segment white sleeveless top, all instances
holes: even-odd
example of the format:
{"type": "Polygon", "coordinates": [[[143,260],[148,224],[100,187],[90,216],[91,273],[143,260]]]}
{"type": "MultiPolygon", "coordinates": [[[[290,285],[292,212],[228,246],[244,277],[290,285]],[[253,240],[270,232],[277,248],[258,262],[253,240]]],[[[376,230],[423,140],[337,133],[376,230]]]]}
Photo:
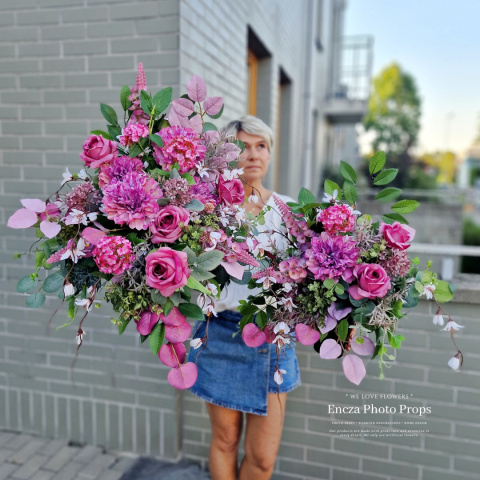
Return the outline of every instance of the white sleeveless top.
{"type": "MultiPolygon", "coordinates": [[[[285,202],[295,202],[292,198],[273,192],[266,205],[272,207],[264,215],[265,221],[264,225],[258,225],[257,229],[259,233],[256,238],[263,244],[274,243],[278,249],[285,249],[287,245],[285,237],[278,233],[269,233],[272,231],[277,232],[286,230],[281,224],[283,219],[275,204],[273,197],[275,195],[285,202]]],[[[221,293],[219,299],[215,299],[215,311],[220,312],[226,310],[237,310],[239,305],[239,300],[246,300],[249,295],[254,295],[260,292],[262,288],[249,289],[247,285],[240,285],[232,281],[224,289],[221,293]]]]}

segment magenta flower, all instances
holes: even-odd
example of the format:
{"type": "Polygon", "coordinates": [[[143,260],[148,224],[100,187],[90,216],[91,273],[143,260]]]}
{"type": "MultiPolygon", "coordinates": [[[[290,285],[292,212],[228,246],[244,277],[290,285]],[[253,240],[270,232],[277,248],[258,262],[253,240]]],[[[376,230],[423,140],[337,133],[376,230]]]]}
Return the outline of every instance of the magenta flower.
{"type": "Polygon", "coordinates": [[[121,181],[126,174],[135,171],[139,172],[143,170],[143,163],[137,158],[131,158],[127,156],[116,157],[110,164],[102,165],[99,175],[99,185],[102,190],[104,188],[112,182],[121,181]]]}
{"type": "Polygon", "coordinates": [[[180,173],[184,173],[199,166],[205,156],[206,148],[203,144],[198,134],[190,128],[184,128],[178,126],[167,127],[162,129],[157,134],[162,138],[163,144],[163,148],[153,144],[156,162],[165,170],[170,171],[176,162],[179,166],[180,173]]]}
{"type": "Polygon", "coordinates": [[[172,205],[167,205],[161,209],[150,226],[150,230],[152,234],[152,243],[156,244],[165,242],[166,243],[172,243],[179,239],[182,233],[182,229],[184,225],[188,224],[189,218],[189,213],[186,209],[172,205]]]}
{"type": "Polygon", "coordinates": [[[346,233],[352,231],[355,227],[355,217],[350,206],[341,204],[337,204],[320,211],[317,217],[318,221],[322,222],[325,231],[331,234],[346,233]]]}
{"type": "Polygon", "coordinates": [[[104,236],[98,243],[93,251],[93,256],[96,264],[101,272],[109,274],[120,275],[130,268],[132,259],[132,246],[129,240],[121,236],[104,236]]]}
{"type": "Polygon", "coordinates": [[[141,138],[146,138],[150,134],[148,126],[140,123],[128,123],[124,129],[122,129],[122,134],[119,138],[120,143],[124,146],[130,147],[133,143],[138,143],[141,138]]]}
{"type": "Polygon", "coordinates": [[[383,236],[389,246],[393,248],[401,250],[405,250],[409,248],[410,244],[414,237],[415,233],[415,229],[407,225],[398,222],[394,222],[390,225],[382,222],[380,225],[379,231],[383,236]]]}
{"type": "Polygon", "coordinates": [[[377,264],[360,264],[355,267],[354,274],[357,280],[357,284],[350,286],[348,291],[351,297],[357,300],[361,300],[365,298],[371,299],[384,297],[391,287],[391,282],[386,272],[383,267],[377,264]]]}
{"type": "Polygon", "coordinates": [[[163,196],[161,189],[157,182],[153,179],[139,172],[134,171],[126,174],[122,181],[116,182],[109,185],[104,189],[103,206],[103,210],[109,219],[114,221],[119,225],[127,224],[130,228],[140,230],[145,230],[154,220],[159,210],[157,200],[163,196]]]}
{"type": "Polygon", "coordinates": [[[349,284],[353,278],[353,271],[356,265],[356,261],[359,255],[359,251],[356,247],[355,241],[352,237],[346,236],[337,236],[333,237],[323,231],[320,236],[312,239],[310,249],[306,250],[305,255],[307,268],[312,272],[317,280],[333,279],[337,281],[341,278],[349,284]]]}
{"type": "Polygon", "coordinates": [[[96,169],[102,165],[111,161],[118,156],[117,146],[117,142],[104,139],[102,136],[90,135],[83,145],[83,151],[80,157],[85,164],[85,166],[96,169]]]}

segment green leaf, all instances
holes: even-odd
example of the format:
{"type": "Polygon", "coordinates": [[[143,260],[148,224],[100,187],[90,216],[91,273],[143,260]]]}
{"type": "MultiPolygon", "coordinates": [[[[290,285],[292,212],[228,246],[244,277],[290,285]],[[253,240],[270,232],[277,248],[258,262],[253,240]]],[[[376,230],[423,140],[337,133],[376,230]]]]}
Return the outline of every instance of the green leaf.
{"type": "Polygon", "coordinates": [[[389,188],[382,189],[375,197],[375,199],[380,201],[381,202],[389,202],[395,200],[402,192],[402,190],[398,188],[392,187],[387,187],[389,188]]]}
{"type": "Polygon", "coordinates": [[[150,134],[149,136],[150,140],[158,146],[161,147],[163,147],[163,141],[160,135],[154,134],[150,134]]]}
{"type": "Polygon", "coordinates": [[[187,282],[187,286],[195,290],[197,290],[208,295],[211,295],[211,292],[207,289],[198,281],[191,276],[190,275],[187,282]]]}
{"type": "Polygon", "coordinates": [[[256,322],[259,328],[262,329],[267,325],[268,321],[268,317],[266,313],[266,312],[262,311],[259,311],[256,318],[256,322]]]}
{"type": "Polygon", "coordinates": [[[34,293],[27,297],[26,302],[26,306],[30,308],[37,308],[41,306],[42,306],[45,301],[46,297],[43,293],[34,293]]]}
{"type": "Polygon", "coordinates": [[[356,203],[357,197],[357,190],[354,184],[350,181],[346,180],[343,185],[343,190],[345,198],[348,203],[352,205],[356,203]]]}
{"type": "Polygon", "coordinates": [[[17,292],[21,293],[25,293],[31,290],[36,287],[38,283],[38,279],[37,277],[33,278],[29,275],[22,277],[18,282],[16,288],[17,292]]]}
{"type": "Polygon", "coordinates": [[[121,128],[118,126],[108,125],[107,127],[109,132],[109,136],[111,140],[116,140],[118,136],[120,136],[122,132],[121,133],[121,128]]]}
{"type": "Polygon", "coordinates": [[[303,206],[314,203],[317,201],[315,195],[307,189],[306,188],[302,188],[299,193],[298,199],[298,203],[303,206]]]}
{"type": "Polygon", "coordinates": [[[343,341],[345,341],[348,333],[348,329],[349,325],[347,319],[343,319],[338,323],[337,328],[337,334],[339,338],[343,341]]]}
{"type": "Polygon", "coordinates": [[[376,176],[374,181],[374,185],[379,185],[379,186],[388,184],[392,182],[396,177],[398,173],[398,169],[393,168],[391,169],[387,169],[382,171],[376,176]]]}
{"type": "Polygon", "coordinates": [[[385,165],[386,161],[386,157],[384,152],[380,151],[373,155],[374,156],[370,159],[369,166],[369,171],[370,175],[373,175],[377,173],[382,170],[385,165]]]}
{"type": "Polygon", "coordinates": [[[423,285],[420,281],[416,281],[415,284],[415,288],[419,294],[422,294],[424,290],[424,286],[423,285]]]}
{"type": "Polygon", "coordinates": [[[153,104],[155,107],[155,115],[157,116],[165,110],[169,105],[172,99],[172,87],[167,87],[156,93],[153,99],[153,104]]]}
{"type": "Polygon", "coordinates": [[[201,255],[197,257],[195,262],[196,266],[200,268],[205,270],[210,271],[217,267],[220,264],[224,257],[224,253],[217,250],[213,250],[211,251],[202,253],[201,255]]]}
{"type": "Polygon", "coordinates": [[[435,282],[435,286],[436,286],[434,293],[434,297],[439,303],[443,303],[448,302],[453,299],[453,294],[448,283],[445,281],[440,280],[435,282]]]}
{"type": "Polygon", "coordinates": [[[389,223],[390,224],[394,222],[395,221],[408,225],[408,221],[401,215],[397,213],[389,213],[382,216],[382,218],[385,223],[389,223]]]}
{"type": "Polygon", "coordinates": [[[42,288],[46,293],[54,293],[58,291],[58,290],[62,288],[64,280],[64,278],[61,274],[57,273],[52,273],[43,281],[42,288]]]}
{"type": "Polygon", "coordinates": [[[130,318],[120,320],[120,323],[117,323],[118,328],[120,336],[123,332],[124,332],[128,325],[131,319],[131,317],[128,317],[130,318]]]}
{"type": "Polygon", "coordinates": [[[44,250],[37,250],[35,253],[36,269],[37,267],[37,269],[41,267],[46,258],[44,250]]]}
{"type": "Polygon", "coordinates": [[[195,279],[199,281],[203,281],[211,279],[215,277],[216,276],[212,273],[204,269],[195,267],[191,267],[190,270],[191,274],[195,279]]]}
{"type": "Polygon", "coordinates": [[[102,130],[93,130],[89,132],[91,133],[89,134],[98,136],[100,135],[104,138],[108,140],[113,140],[110,135],[110,134],[102,130]]]}
{"type": "Polygon", "coordinates": [[[213,123],[209,122],[205,122],[203,126],[202,133],[202,134],[208,131],[218,131],[218,129],[213,123]]]}
{"type": "Polygon", "coordinates": [[[141,107],[144,112],[149,116],[151,116],[153,108],[153,104],[151,96],[144,90],[140,90],[140,97],[141,107]]]}
{"type": "Polygon", "coordinates": [[[345,291],[345,289],[343,285],[339,283],[338,282],[335,286],[334,290],[336,294],[340,295],[344,293],[345,291]]]}
{"type": "Polygon", "coordinates": [[[191,185],[196,185],[196,182],[192,175],[189,173],[187,172],[183,174],[182,173],[181,177],[187,180],[190,186],[191,185]]]}
{"type": "Polygon", "coordinates": [[[419,205],[420,205],[418,201],[412,200],[403,200],[398,202],[392,206],[392,210],[397,213],[402,214],[407,214],[412,212],[417,209],[419,205]]]}
{"type": "Polygon", "coordinates": [[[205,207],[203,203],[200,201],[196,199],[192,199],[188,204],[184,205],[184,209],[185,208],[189,210],[194,211],[200,212],[198,211],[203,211],[205,207]]]}
{"type": "Polygon", "coordinates": [[[176,291],[168,298],[173,302],[174,306],[178,306],[182,299],[181,297],[181,293],[177,291],[176,291]]]}
{"type": "Polygon", "coordinates": [[[151,297],[153,302],[160,305],[165,305],[167,298],[162,295],[158,290],[153,290],[151,293],[151,297]]]}
{"type": "Polygon", "coordinates": [[[181,303],[178,308],[179,308],[180,313],[181,313],[188,318],[194,319],[197,320],[202,320],[202,322],[205,318],[204,314],[202,310],[198,305],[190,303],[181,303]]]}
{"type": "Polygon", "coordinates": [[[195,254],[189,247],[185,247],[183,251],[187,254],[187,260],[189,265],[193,265],[195,263],[196,259],[197,258],[195,254]]]}
{"type": "Polygon", "coordinates": [[[132,103],[129,99],[130,93],[131,95],[131,90],[129,86],[128,85],[124,85],[121,90],[120,95],[120,100],[123,110],[126,111],[129,109],[132,104],[132,103]]]}
{"type": "Polygon", "coordinates": [[[326,179],[324,183],[324,191],[331,196],[336,189],[337,192],[336,200],[341,200],[342,196],[341,190],[338,184],[330,180],[326,179]]]}
{"type": "Polygon", "coordinates": [[[174,307],[174,304],[170,298],[167,298],[166,302],[165,303],[162,307],[163,312],[165,316],[168,316],[171,311],[174,307]]]}
{"type": "Polygon", "coordinates": [[[143,152],[139,144],[135,144],[131,146],[129,150],[129,157],[131,158],[136,157],[143,152]]]}
{"type": "Polygon", "coordinates": [[[117,126],[118,124],[117,115],[114,109],[108,105],[101,103],[100,105],[100,109],[103,116],[107,121],[109,123],[112,125],[117,126]]]}
{"type": "Polygon", "coordinates": [[[331,289],[335,286],[335,281],[332,279],[327,279],[323,281],[323,283],[326,289],[330,290],[331,289]]]}
{"type": "Polygon", "coordinates": [[[352,166],[346,162],[342,161],[340,163],[340,172],[344,179],[354,184],[356,183],[356,173],[352,166]]]}
{"type": "Polygon", "coordinates": [[[206,114],[211,118],[213,119],[217,119],[223,114],[224,108],[224,104],[223,104],[220,110],[217,114],[213,115],[206,114]]]}
{"type": "Polygon", "coordinates": [[[162,345],[165,335],[165,327],[163,323],[160,323],[155,326],[150,334],[149,339],[149,345],[151,350],[154,355],[158,355],[160,349],[162,345]]]}

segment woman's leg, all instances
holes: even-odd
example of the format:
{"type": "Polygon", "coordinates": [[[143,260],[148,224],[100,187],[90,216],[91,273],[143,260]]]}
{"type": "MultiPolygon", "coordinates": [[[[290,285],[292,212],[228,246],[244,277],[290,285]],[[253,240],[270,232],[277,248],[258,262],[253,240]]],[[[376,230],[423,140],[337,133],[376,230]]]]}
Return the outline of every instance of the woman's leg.
{"type": "Polygon", "coordinates": [[[287,393],[268,394],[268,415],[266,416],[247,414],[247,421],[245,437],[245,455],[240,468],[240,480],[267,480],[271,478],[282,434],[287,393]]]}
{"type": "Polygon", "coordinates": [[[212,430],[212,437],[209,455],[209,468],[212,480],[236,480],[237,476],[238,462],[237,458],[242,429],[242,412],[237,411],[207,403],[207,408],[210,418],[212,430]]]}

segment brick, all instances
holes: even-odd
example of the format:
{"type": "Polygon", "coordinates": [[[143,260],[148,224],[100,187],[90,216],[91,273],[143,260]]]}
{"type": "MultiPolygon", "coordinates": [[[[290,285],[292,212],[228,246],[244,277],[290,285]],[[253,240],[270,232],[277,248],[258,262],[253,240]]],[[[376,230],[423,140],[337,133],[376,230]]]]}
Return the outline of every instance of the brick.
{"type": "Polygon", "coordinates": [[[14,476],[15,479],[24,480],[31,478],[33,474],[45,464],[48,459],[48,457],[37,455],[33,455],[25,464],[15,471],[14,476]]]}
{"type": "Polygon", "coordinates": [[[57,75],[38,75],[34,76],[22,76],[20,79],[20,86],[25,89],[32,88],[38,89],[39,88],[60,88],[62,83],[62,79],[57,75]]]}
{"type": "Polygon", "coordinates": [[[60,11],[48,11],[37,10],[29,12],[17,12],[17,24],[21,26],[32,25],[36,26],[39,25],[46,25],[59,24],[60,18],[60,11]]]}
{"type": "MultiPolygon", "coordinates": [[[[0,42],[17,42],[34,41],[39,39],[38,33],[38,29],[33,27],[5,27],[0,30],[0,42]]],[[[4,2],[0,2],[0,10],[2,7],[4,2]]]]}
{"type": "MultiPolygon", "coordinates": [[[[62,59],[46,59],[42,61],[43,71],[52,72],[85,72],[85,60],[81,58],[69,59],[64,58],[62,59]]],[[[65,82],[65,87],[73,86],[65,82]]],[[[70,78],[76,75],[70,75],[69,78],[70,78]]],[[[64,93],[63,91],[58,93],[64,93]]]]}
{"type": "Polygon", "coordinates": [[[142,62],[145,68],[162,68],[177,67],[179,64],[179,55],[176,51],[175,53],[158,53],[150,55],[142,55],[144,54],[138,56],[140,62],[142,62]]]}
{"type": "Polygon", "coordinates": [[[16,88],[16,77],[10,76],[0,76],[0,88],[5,89],[11,89],[16,88]]]}
{"type": "Polygon", "coordinates": [[[2,125],[3,134],[41,134],[41,124],[37,122],[9,122],[2,125]]]}
{"type": "MultiPolygon", "coordinates": [[[[374,480],[376,479],[381,480],[385,480],[387,477],[383,476],[379,476],[371,474],[362,474],[356,471],[354,472],[344,470],[334,467],[333,470],[333,480],[374,480]]],[[[396,480],[396,477],[388,477],[392,479],[392,480],[396,480]]]]}
{"type": "Polygon", "coordinates": [[[456,455],[454,454],[478,457],[479,447],[480,445],[462,438],[457,438],[454,442],[447,438],[439,438],[427,436],[425,438],[425,450],[439,452],[449,455],[456,455]]]}
{"type": "Polygon", "coordinates": [[[67,90],[69,91],[51,92],[45,92],[45,103],[50,105],[51,104],[82,104],[86,103],[86,90],[67,90]]]}
{"type": "Polygon", "coordinates": [[[65,75],[65,80],[64,78],[66,88],[73,87],[99,87],[108,85],[108,73],[99,73],[93,74],[65,75]]]}
{"type": "Polygon", "coordinates": [[[132,69],[136,66],[133,56],[127,56],[124,55],[120,56],[93,56],[88,59],[89,71],[102,71],[127,70],[132,69]]]}
{"type": "Polygon", "coordinates": [[[63,121],[65,122],[46,122],[46,134],[69,134],[82,133],[82,132],[86,133],[86,126],[84,122],[69,122],[63,121]]]}
{"type": "MultiPolygon", "coordinates": [[[[63,137],[25,137],[21,139],[23,144],[23,149],[28,150],[63,150],[63,137]]],[[[41,172],[44,168],[43,166],[41,169],[35,170],[37,172],[41,172]]],[[[33,170],[29,169],[30,173],[33,170]]]]}
{"type": "Polygon", "coordinates": [[[43,469],[48,470],[55,472],[60,472],[62,468],[66,465],[70,463],[73,458],[77,461],[78,456],[80,448],[76,447],[65,446],[58,451],[55,455],[48,460],[48,462],[43,465],[43,469]]]}
{"type": "Polygon", "coordinates": [[[65,10],[63,13],[63,23],[88,23],[107,20],[108,16],[108,7],[93,7],[89,6],[84,8],[65,10]]]}
{"type": "Polygon", "coordinates": [[[0,111],[0,118],[3,119],[18,119],[18,109],[16,108],[3,107],[0,111]]]}
{"type": "Polygon", "coordinates": [[[41,470],[37,472],[29,479],[32,480],[50,480],[53,478],[54,474],[43,470],[41,470]]]}
{"type": "Polygon", "coordinates": [[[66,38],[70,39],[74,39],[76,38],[81,39],[85,38],[85,27],[80,25],[76,26],[67,25],[69,26],[62,25],[60,26],[55,26],[41,27],[41,40],[62,40],[66,38]]]}
{"type": "Polygon", "coordinates": [[[400,464],[389,461],[385,461],[377,459],[376,460],[368,459],[364,459],[363,464],[363,468],[365,472],[382,473],[386,475],[390,475],[393,470],[395,473],[396,477],[403,478],[414,479],[418,478],[419,470],[417,466],[400,464]]]}
{"type": "Polygon", "coordinates": [[[84,5],[84,0],[69,0],[67,5],[64,0],[37,0],[39,4],[40,7],[72,7],[77,6],[84,5]]]}
{"type": "Polygon", "coordinates": [[[66,440],[62,439],[57,439],[59,440],[54,440],[50,441],[43,446],[38,452],[39,454],[47,456],[51,456],[55,454],[63,447],[67,446],[67,444],[66,440]]]}
{"type": "MultiPolygon", "coordinates": [[[[458,478],[458,472],[450,471],[440,470],[426,469],[425,467],[422,471],[422,480],[451,480],[454,478],[458,478]]],[[[467,480],[467,478],[464,479],[467,480]]]]}
{"type": "Polygon", "coordinates": [[[480,462],[478,459],[474,459],[466,458],[456,457],[454,461],[454,470],[458,473],[459,471],[466,472],[477,475],[480,471],[480,462]]]}
{"type": "Polygon", "coordinates": [[[20,60],[17,59],[13,60],[0,61],[0,71],[11,73],[22,73],[39,72],[39,62],[36,60],[20,60]]]}
{"type": "Polygon", "coordinates": [[[58,473],[54,476],[52,480],[76,480],[80,477],[76,474],[84,468],[83,464],[75,462],[70,462],[58,473]]]}
{"type": "Polygon", "coordinates": [[[95,41],[76,41],[74,42],[64,42],[63,47],[65,55],[71,56],[72,55],[90,55],[107,54],[108,50],[108,44],[95,41]]]}
{"type": "Polygon", "coordinates": [[[89,462],[86,466],[81,472],[81,477],[89,478],[94,479],[99,478],[104,478],[103,475],[100,477],[100,475],[104,469],[106,469],[112,465],[115,461],[115,456],[108,454],[102,454],[104,455],[99,455],[94,458],[93,461],[89,462]]]}
{"type": "Polygon", "coordinates": [[[290,459],[280,459],[279,463],[281,471],[287,473],[298,474],[298,472],[302,472],[302,475],[310,476],[319,480],[326,479],[330,479],[330,472],[329,468],[320,466],[316,464],[302,462],[302,463],[289,460],[290,459]]]}
{"type": "Polygon", "coordinates": [[[127,53],[133,53],[154,51],[158,51],[159,48],[157,39],[153,38],[147,38],[143,37],[139,38],[120,39],[113,41],[111,47],[112,54],[127,53]]]}
{"type": "Polygon", "coordinates": [[[14,472],[19,468],[18,466],[13,464],[4,463],[0,465],[0,480],[4,480],[11,477],[10,475],[14,472]]]}
{"type": "Polygon", "coordinates": [[[23,58],[26,57],[55,57],[60,55],[60,43],[54,42],[49,42],[47,43],[19,44],[19,56],[23,58]]]}
{"type": "Polygon", "coordinates": [[[158,2],[143,2],[140,8],[132,9],[130,5],[118,6],[111,10],[111,18],[115,20],[136,19],[157,17],[159,12],[159,7],[158,2]]]}
{"type": "Polygon", "coordinates": [[[36,0],[23,0],[21,3],[17,0],[2,0],[1,4],[0,5],[0,10],[9,10],[28,9],[32,9],[36,8],[36,0]]]}
{"type": "Polygon", "coordinates": [[[141,20],[137,20],[137,31],[142,32],[143,35],[154,34],[159,34],[168,33],[179,32],[179,18],[175,16],[170,17],[157,17],[153,19],[141,20]]]}
{"type": "MultiPolygon", "coordinates": [[[[13,58],[15,55],[15,47],[12,45],[3,45],[1,46],[0,47],[0,58],[13,58]]],[[[0,18],[2,18],[1,15],[0,18]]]]}
{"type": "MultiPolygon", "coordinates": [[[[87,25],[87,38],[99,38],[122,37],[125,35],[125,32],[133,32],[135,29],[135,23],[132,21],[115,21],[117,22],[105,23],[96,23],[87,25]]],[[[148,32],[142,32],[144,34],[148,32]]]]}
{"type": "Polygon", "coordinates": [[[448,469],[450,464],[450,460],[449,456],[422,451],[394,447],[392,450],[392,460],[404,462],[417,465],[431,466],[441,468],[448,469]]]}

